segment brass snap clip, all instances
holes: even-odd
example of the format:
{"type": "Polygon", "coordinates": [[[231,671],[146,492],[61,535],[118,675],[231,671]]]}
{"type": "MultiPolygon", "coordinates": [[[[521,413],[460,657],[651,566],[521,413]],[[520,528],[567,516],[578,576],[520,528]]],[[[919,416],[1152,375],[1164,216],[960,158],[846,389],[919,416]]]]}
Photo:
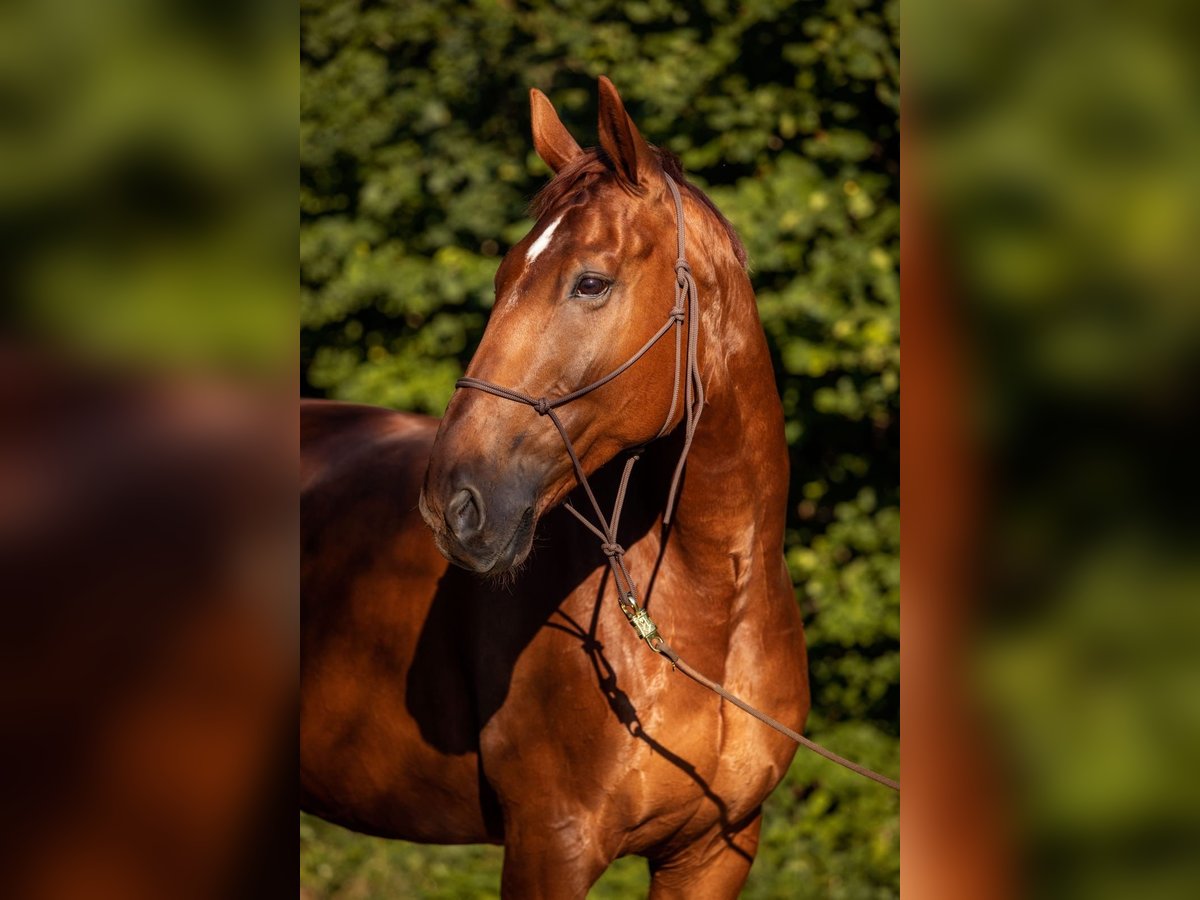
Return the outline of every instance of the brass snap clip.
{"type": "Polygon", "coordinates": [[[646,641],[647,645],[655,652],[659,653],[664,641],[655,624],[646,610],[638,606],[636,599],[633,594],[626,594],[624,600],[620,605],[622,610],[640,638],[646,641]]]}

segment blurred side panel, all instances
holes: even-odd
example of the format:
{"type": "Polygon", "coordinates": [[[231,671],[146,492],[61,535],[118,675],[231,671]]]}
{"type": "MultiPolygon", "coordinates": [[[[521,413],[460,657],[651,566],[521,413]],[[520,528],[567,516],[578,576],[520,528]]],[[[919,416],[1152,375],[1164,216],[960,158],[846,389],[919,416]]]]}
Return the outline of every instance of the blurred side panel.
{"type": "Polygon", "coordinates": [[[35,899],[292,896],[294,877],[295,692],[297,667],[294,364],[295,11],[281,5],[55,1],[4,4],[0,17],[0,551],[0,894],[35,899]]]}
{"type": "Polygon", "coordinates": [[[1200,355],[1200,109],[1199,19],[1195,4],[951,3],[916,0],[906,7],[905,129],[906,135],[904,334],[908,350],[905,390],[905,734],[906,822],[933,815],[939,830],[906,829],[904,872],[930,880],[913,886],[915,897],[979,895],[977,889],[935,893],[934,885],[959,863],[943,832],[988,832],[978,889],[1056,898],[1191,897],[1200,883],[1200,784],[1191,771],[1200,751],[1200,579],[1196,388],[1200,355]],[[936,757],[951,766],[928,790],[939,797],[956,767],[974,767],[977,777],[946,808],[923,801],[920,772],[936,757]],[[915,512],[948,493],[949,515],[922,520],[915,512]],[[913,577],[913,563],[937,557],[938,581],[913,577]],[[921,470],[949,441],[957,449],[941,471],[921,470]],[[933,725],[953,708],[968,712],[970,724],[933,725]],[[930,342],[946,350],[931,377],[930,342]],[[940,302],[937,323],[924,322],[921,311],[940,302]]]}

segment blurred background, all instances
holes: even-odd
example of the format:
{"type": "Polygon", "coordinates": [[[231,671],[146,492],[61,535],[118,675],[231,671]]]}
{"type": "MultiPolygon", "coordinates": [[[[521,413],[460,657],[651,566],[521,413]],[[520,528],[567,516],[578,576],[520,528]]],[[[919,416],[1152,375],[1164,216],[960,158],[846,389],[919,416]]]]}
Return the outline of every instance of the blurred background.
{"type": "Polygon", "coordinates": [[[17,1],[0,6],[0,723],[0,895],[27,900],[81,900],[295,896],[295,697],[297,672],[294,321],[295,12],[280,5],[88,0],[17,1]]]}
{"type": "MultiPolygon", "coordinates": [[[[301,375],[304,394],[441,414],[481,335],[493,300],[492,278],[501,258],[532,226],[525,207],[550,174],[531,148],[528,88],[544,90],[583,147],[596,144],[596,75],[612,77],[644,137],[679,154],[691,179],[707,190],[743,237],[783,400],[793,469],[787,555],[810,641],[814,705],[807,733],[850,757],[893,775],[899,770],[899,421],[898,4],[767,0],[751,3],[590,0],[561,2],[303,2],[301,8],[301,375]]],[[[898,802],[895,795],[802,751],[787,779],[769,802],[762,845],[745,897],[869,898],[896,896],[899,870],[898,802]]],[[[500,848],[436,848],[372,840],[302,816],[300,831],[302,892],[309,898],[498,896],[500,848]]],[[[637,897],[649,883],[643,860],[619,863],[594,890],[595,897],[637,897]]]]}
{"type": "Polygon", "coordinates": [[[1200,785],[1193,768],[1200,755],[1200,554],[1197,541],[1197,390],[1200,359],[1200,69],[1200,10],[1191,3],[954,3],[913,0],[905,5],[905,119],[904,334],[907,345],[905,442],[904,684],[930,687],[905,697],[905,887],[915,896],[1194,897],[1200,885],[1200,785]],[[934,890],[962,861],[953,834],[977,833],[970,870],[951,876],[959,889],[934,890]],[[955,758],[966,744],[982,750],[972,774],[955,758]]]}

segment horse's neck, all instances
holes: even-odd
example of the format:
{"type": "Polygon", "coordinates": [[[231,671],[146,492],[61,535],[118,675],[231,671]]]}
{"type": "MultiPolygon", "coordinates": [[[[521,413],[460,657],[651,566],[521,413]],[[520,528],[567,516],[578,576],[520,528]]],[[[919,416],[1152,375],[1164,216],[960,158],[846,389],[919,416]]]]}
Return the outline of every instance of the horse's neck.
{"type": "Polygon", "coordinates": [[[787,493],[788,463],[782,416],[770,358],[748,281],[742,278],[731,287],[731,295],[715,299],[722,303],[721,315],[709,317],[702,368],[708,398],[686,465],[685,480],[674,518],[671,539],[692,566],[712,573],[737,573],[739,561],[763,553],[781,553],[787,493]],[[715,567],[706,561],[720,561],[715,567]]]}

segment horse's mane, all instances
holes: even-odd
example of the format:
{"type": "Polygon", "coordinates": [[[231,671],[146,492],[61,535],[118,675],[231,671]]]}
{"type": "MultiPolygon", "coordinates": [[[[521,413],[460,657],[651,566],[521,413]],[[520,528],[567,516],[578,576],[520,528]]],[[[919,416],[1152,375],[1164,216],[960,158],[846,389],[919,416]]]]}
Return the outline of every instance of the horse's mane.
{"type": "MultiPolygon", "coordinates": [[[[603,147],[588,148],[560,169],[553,179],[535,196],[530,205],[530,212],[536,219],[568,202],[582,202],[590,189],[605,177],[611,177],[615,169],[603,147]]],[[[741,266],[745,269],[747,258],[745,247],[730,222],[701,190],[686,180],[681,162],[674,153],[659,147],[652,147],[666,173],[679,185],[680,189],[709,210],[726,233],[735,256],[741,266]]]]}

